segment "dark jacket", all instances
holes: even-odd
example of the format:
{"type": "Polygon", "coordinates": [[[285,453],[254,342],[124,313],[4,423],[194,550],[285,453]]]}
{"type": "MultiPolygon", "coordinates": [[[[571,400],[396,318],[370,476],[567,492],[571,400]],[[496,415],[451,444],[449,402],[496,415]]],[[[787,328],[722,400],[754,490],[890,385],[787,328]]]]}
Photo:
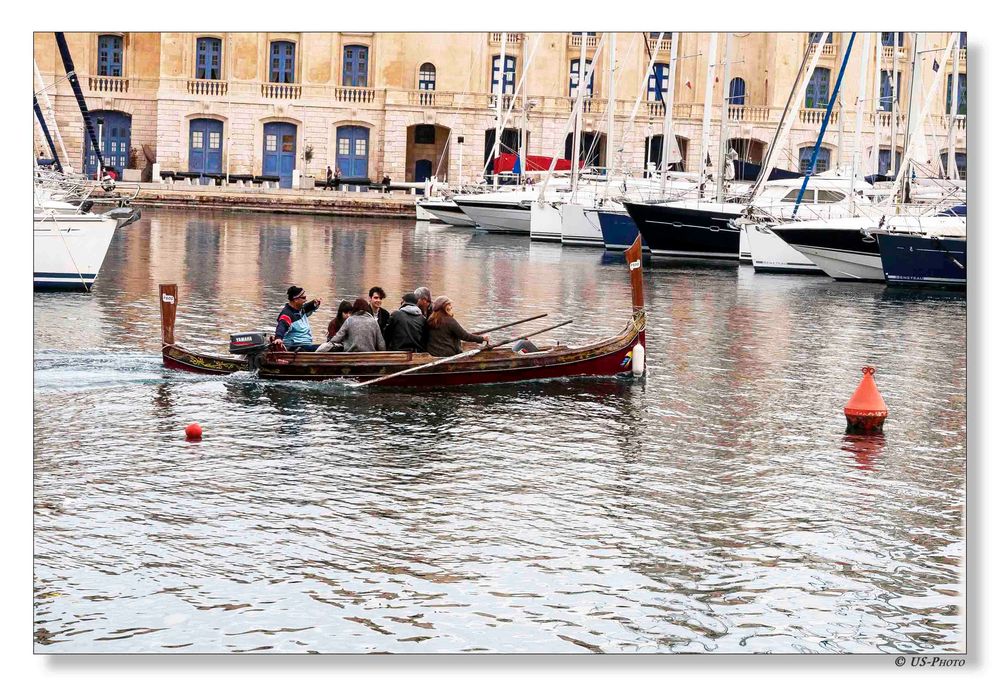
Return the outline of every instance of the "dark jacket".
{"type": "Polygon", "coordinates": [[[381,307],[378,312],[377,319],[380,329],[383,334],[384,335],[390,319],[390,313],[383,307],[381,307]]]}
{"type": "Polygon", "coordinates": [[[436,357],[448,357],[463,352],[461,344],[462,341],[481,343],[485,341],[484,337],[467,332],[454,317],[444,315],[437,327],[431,327],[428,323],[426,336],[427,340],[426,352],[436,357]]]}
{"type": "Polygon", "coordinates": [[[351,315],[330,342],[343,344],[344,352],[370,352],[386,350],[386,346],[380,330],[373,316],[367,313],[356,313],[351,315]]]}
{"type": "Polygon", "coordinates": [[[393,312],[385,329],[385,336],[387,350],[420,352],[424,349],[423,342],[426,320],[416,305],[408,304],[393,312]]]}

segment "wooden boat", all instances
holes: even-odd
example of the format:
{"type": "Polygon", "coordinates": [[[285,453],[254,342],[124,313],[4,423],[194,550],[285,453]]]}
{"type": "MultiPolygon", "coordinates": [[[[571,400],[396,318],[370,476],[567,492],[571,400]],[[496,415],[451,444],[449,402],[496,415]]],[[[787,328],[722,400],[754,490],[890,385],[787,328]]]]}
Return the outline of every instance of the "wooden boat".
{"type": "Polygon", "coordinates": [[[626,252],[626,263],[630,273],[632,296],[632,313],[624,328],[616,335],[578,346],[558,345],[543,347],[533,353],[516,353],[508,348],[489,349],[452,361],[445,361],[425,369],[415,369],[441,359],[422,353],[398,352],[341,352],[319,353],[267,351],[247,356],[221,356],[192,352],[174,343],[174,330],[177,302],[176,284],[160,284],[160,299],[163,361],[166,368],[217,375],[253,371],[264,379],[309,380],[347,379],[366,381],[414,369],[412,373],[400,374],[384,381],[379,385],[404,386],[447,386],[587,376],[611,377],[641,375],[644,370],[645,316],[642,281],[641,244],[638,238],[626,252]]]}

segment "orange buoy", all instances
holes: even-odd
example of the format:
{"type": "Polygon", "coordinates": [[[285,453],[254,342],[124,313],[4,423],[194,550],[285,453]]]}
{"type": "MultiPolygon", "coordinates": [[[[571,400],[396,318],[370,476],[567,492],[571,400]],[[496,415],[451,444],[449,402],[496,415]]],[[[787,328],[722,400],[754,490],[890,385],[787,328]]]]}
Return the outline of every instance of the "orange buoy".
{"type": "Polygon", "coordinates": [[[888,409],[874,381],[875,367],[866,366],[862,368],[863,376],[854,393],[844,408],[844,412],[848,423],[848,430],[859,433],[866,433],[881,432],[883,424],[888,415],[888,409]]]}
{"type": "Polygon", "coordinates": [[[202,436],[202,429],[198,423],[192,423],[186,427],[185,432],[187,440],[192,441],[197,441],[201,440],[202,436]]]}

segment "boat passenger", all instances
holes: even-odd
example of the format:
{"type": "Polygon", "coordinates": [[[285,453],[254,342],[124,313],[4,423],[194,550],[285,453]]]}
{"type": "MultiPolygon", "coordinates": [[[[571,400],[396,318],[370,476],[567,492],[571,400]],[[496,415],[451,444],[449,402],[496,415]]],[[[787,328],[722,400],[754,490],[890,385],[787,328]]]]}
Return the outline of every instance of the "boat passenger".
{"type": "Polygon", "coordinates": [[[353,309],[353,303],[348,300],[342,300],[339,305],[336,316],[328,323],[327,341],[318,347],[316,352],[335,352],[343,350],[343,345],[332,343],[332,339],[344,324],[350,315],[353,309]]]}
{"type": "Polygon", "coordinates": [[[417,305],[426,319],[429,316],[431,312],[432,297],[430,289],[424,285],[414,290],[414,294],[417,298],[417,305]]]}
{"type": "Polygon", "coordinates": [[[373,315],[375,317],[384,336],[386,327],[389,321],[390,315],[386,309],[382,307],[382,303],[386,296],[385,292],[380,286],[373,286],[368,293],[373,315]]]}
{"type": "Polygon", "coordinates": [[[454,317],[452,301],[445,296],[440,296],[434,300],[431,314],[427,321],[427,338],[426,351],[433,356],[442,357],[449,357],[463,352],[461,345],[462,341],[484,344],[488,344],[489,340],[487,336],[481,336],[467,332],[454,317]]]}
{"type": "Polygon", "coordinates": [[[405,293],[399,309],[392,313],[385,331],[385,342],[388,350],[401,351],[421,352],[425,349],[423,345],[426,321],[417,304],[417,296],[412,293],[405,293]]]}
{"type": "Polygon", "coordinates": [[[313,344],[312,333],[308,318],[318,309],[321,303],[321,299],[316,299],[306,302],[305,289],[292,285],[287,290],[288,303],[284,306],[279,315],[275,332],[275,337],[282,340],[287,350],[291,351],[314,352],[319,345],[313,344]]]}
{"type": "Polygon", "coordinates": [[[353,304],[352,314],[330,342],[336,344],[341,343],[345,352],[370,352],[387,350],[380,328],[372,313],[370,304],[363,298],[357,298],[353,304]]]}

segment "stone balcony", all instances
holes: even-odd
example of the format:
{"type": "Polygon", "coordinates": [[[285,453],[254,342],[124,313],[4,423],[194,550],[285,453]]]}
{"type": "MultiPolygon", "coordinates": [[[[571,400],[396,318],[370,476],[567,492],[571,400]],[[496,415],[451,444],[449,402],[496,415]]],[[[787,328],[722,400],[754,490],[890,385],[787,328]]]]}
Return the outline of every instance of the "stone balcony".
{"type": "Polygon", "coordinates": [[[127,93],[129,89],[129,79],[125,77],[97,76],[90,76],[88,79],[88,89],[93,92],[104,93],[127,93]]]}
{"type": "Polygon", "coordinates": [[[728,117],[730,121],[739,122],[763,123],[771,121],[772,108],[761,106],[739,105],[730,105],[728,108],[728,117]]]}
{"type": "Polygon", "coordinates": [[[301,99],[302,88],[301,84],[278,83],[260,83],[261,91],[261,97],[267,99],[301,99]]]}
{"type": "MultiPolygon", "coordinates": [[[[868,122],[875,126],[877,120],[878,127],[884,131],[889,129],[892,125],[893,118],[891,111],[880,111],[873,113],[869,113],[867,117],[868,122]]],[[[901,130],[905,127],[906,119],[905,113],[898,112],[896,116],[896,122],[897,128],[901,130]]]]}
{"type": "Polygon", "coordinates": [[[188,94],[200,96],[227,96],[229,87],[228,81],[218,80],[196,79],[191,79],[187,81],[187,90],[188,94]]]}
{"type": "Polygon", "coordinates": [[[897,61],[906,61],[907,52],[906,48],[902,46],[895,48],[890,45],[888,46],[881,46],[881,58],[883,62],[892,62],[895,53],[897,61]]]}
{"type": "Polygon", "coordinates": [[[812,57],[818,47],[821,51],[821,58],[834,58],[837,54],[837,45],[834,43],[825,43],[820,46],[818,43],[809,43],[809,56],[812,57]]]}
{"type": "MultiPolygon", "coordinates": [[[[524,33],[506,33],[506,39],[507,45],[521,45],[524,41],[524,33]]],[[[502,42],[502,32],[491,32],[489,35],[489,44],[492,46],[500,46],[502,42]]]]}
{"type": "Polygon", "coordinates": [[[373,88],[363,87],[337,86],[333,88],[332,99],[338,103],[359,104],[369,105],[377,102],[378,98],[378,91],[373,88]]]}
{"type": "MultiPolygon", "coordinates": [[[[825,116],[826,108],[802,108],[799,113],[799,122],[808,125],[821,125],[825,116]]],[[[830,115],[829,125],[835,125],[839,120],[839,112],[837,108],[834,108],[830,115]]]]}
{"type": "MultiPolygon", "coordinates": [[[[572,49],[573,48],[579,50],[584,40],[584,36],[573,34],[568,35],[568,47],[572,49]]],[[[591,49],[596,48],[598,41],[598,36],[592,33],[588,33],[586,36],[586,48],[591,49]]]]}

